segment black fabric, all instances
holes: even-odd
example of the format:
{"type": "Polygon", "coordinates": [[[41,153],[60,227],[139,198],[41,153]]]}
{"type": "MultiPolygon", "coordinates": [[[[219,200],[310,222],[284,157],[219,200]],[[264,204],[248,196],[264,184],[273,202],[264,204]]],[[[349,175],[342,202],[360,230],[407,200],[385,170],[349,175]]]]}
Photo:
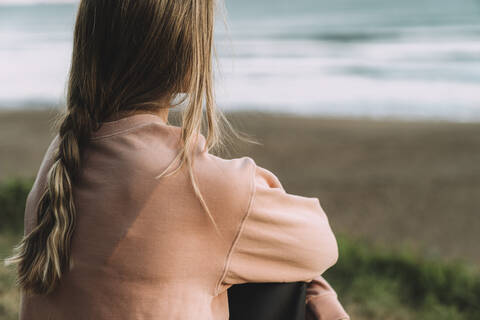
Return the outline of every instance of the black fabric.
{"type": "Polygon", "coordinates": [[[228,289],[228,296],[230,316],[230,320],[305,320],[305,312],[306,282],[294,282],[292,283],[251,283],[235,285],[228,289]]]}

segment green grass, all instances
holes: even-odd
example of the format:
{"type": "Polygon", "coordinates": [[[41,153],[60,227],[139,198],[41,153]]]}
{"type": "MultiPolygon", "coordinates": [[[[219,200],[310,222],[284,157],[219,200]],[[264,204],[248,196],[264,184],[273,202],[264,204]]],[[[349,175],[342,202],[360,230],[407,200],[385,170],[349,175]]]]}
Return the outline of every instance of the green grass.
{"type": "MultiPolygon", "coordinates": [[[[0,319],[5,320],[9,320],[18,319],[19,294],[15,287],[15,277],[12,268],[6,268],[2,262],[0,265],[0,319]]],[[[0,258],[2,259],[9,255],[12,247],[19,239],[21,235],[14,236],[3,232],[0,236],[0,258]]]]}
{"type": "Polygon", "coordinates": [[[341,300],[351,312],[356,314],[359,318],[372,319],[446,319],[480,319],[480,274],[478,268],[463,261],[457,260],[448,262],[438,258],[422,256],[421,252],[417,252],[408,248],[400,248],[394,249],[366,243],[361,241],[353,241],[343,237],[338,237],[339,242],[340,258],[336,265],[325,273],[325,277],[330,281],[335,288],[341,300]]]}
{"type": "Polygon", "coordinates": [[[8,179],[8,180],[0,184],[0,233],[4,233],[16,235],[23,232],[23,220],[26,198],[33,184],[33,179],[8,179]]]}
{"type": "MultiPolygon", "coordinates": [[[[436,320],[461,320],[480,319],[480,273],[476,267],[464,261],[447,261],[439,257],[423,256],[421,251],[410,248],[395,248],[376,245],[338,235],[340,255],[338,263],[325,273],[325,277],[337,291],[340,299],[353,319],[405,320],[409,319],[436,320]]],[[[0,259],[10,255],[12,246],[20,239],[22,233],[24,204],[32,183],[30,178],[20,180],[11,180],[0,184],[0,259]]],[[[19,295],[14,286],[14,274],[12,268],[5,268],[2,263],[0,267],[0,319],[8,320],[17,318],[19,295]]]]}
{"type": "Polygon", "coordinates": [[[19,294],[15,287],[15,275],[12,268],[7,268],[3,265],[3,259],[12,253],[12,248],[19,240],[23,232],[23,219],[26,199],[33,183],[33,179],[10,179],[0,184],[0,258],[2,261],[0,264],[0,319],[5,320],[18,319],[19,294]]]}

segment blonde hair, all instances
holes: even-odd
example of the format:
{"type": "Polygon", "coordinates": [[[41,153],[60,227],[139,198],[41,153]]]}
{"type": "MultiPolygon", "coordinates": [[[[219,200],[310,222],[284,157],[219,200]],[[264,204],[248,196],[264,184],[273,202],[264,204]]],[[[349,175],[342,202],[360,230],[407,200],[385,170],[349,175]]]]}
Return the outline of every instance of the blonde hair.
{"type": "Polygon", "coordinates": [[[49,293],[56,288],[62,276],[71,266],[71,242],[75,227],[76,215],[72,187],[81,168],[81,150],[93,131],[98,129],[102,121],[115,114],[157,110],[168,106],[182,92],[186,106],[182,114],[182,147],[177,157],[159,177],[165,176],[174,164],[178,163],[178,167],[167,175],[175,174],[186,165],[196,194],[217,230],[217,226],[198,188],[193,171],[193,154],[198,136],[206,122],[207,136],[204,151],[223,144],[224,129],[228,127],[237,138],[246,140],[236,133],[223,114],[216,110],[214,99],[212,62],[215,4],[213,0],[82,0],[79,6],[75,25],[73,50],[67,97],[67,108],[58,120],[59,147],[55,152],[53,164],[48,173],[47,185],[37,206],[37,226],[21,240],[15,249],[16,254],[6,260],[6,264],[17,264],[17,285],[24,291],[39,294],[49,293]]]}

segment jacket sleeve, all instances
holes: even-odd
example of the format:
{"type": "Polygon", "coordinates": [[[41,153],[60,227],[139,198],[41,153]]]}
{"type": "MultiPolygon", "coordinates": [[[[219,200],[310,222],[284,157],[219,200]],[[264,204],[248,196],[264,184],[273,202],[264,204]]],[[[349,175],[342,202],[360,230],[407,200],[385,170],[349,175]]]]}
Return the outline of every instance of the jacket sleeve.
{"type": "Polygon", "coordinates": [[[227,262],[223,283],[229,285],[251,282],[279,282],[310,281],[335,264],[338,258],[338,250],[337,243],[326,216],[317,198],[313,198],[290,194],[285,191],[277,177],[271,172],[259,166],[252,160],[254,165],[251,178],[251,194],[248,209],[240,225],[238,233],[232,245],[227,262]]]}
{"type": "Polygon", "coordinates": [[[306,299],[306,320],[333,320],[350,319],[350,318],[339,301],[336,292],[322,276],[318,276],[311,281],[307,286],[306,299]]]}

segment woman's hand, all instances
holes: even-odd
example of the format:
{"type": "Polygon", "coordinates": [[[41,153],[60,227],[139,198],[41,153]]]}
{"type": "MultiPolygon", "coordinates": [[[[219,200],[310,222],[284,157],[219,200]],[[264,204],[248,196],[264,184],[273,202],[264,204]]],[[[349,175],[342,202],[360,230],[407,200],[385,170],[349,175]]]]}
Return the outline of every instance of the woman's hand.
{"type": "Polygon", "coordinates": [[[350,318],[339,301],[336,292],[322,276],[320,276],[313,279],[307,286],[306,301],[307,307],[306,320],[350,320],[350,318]]]}

